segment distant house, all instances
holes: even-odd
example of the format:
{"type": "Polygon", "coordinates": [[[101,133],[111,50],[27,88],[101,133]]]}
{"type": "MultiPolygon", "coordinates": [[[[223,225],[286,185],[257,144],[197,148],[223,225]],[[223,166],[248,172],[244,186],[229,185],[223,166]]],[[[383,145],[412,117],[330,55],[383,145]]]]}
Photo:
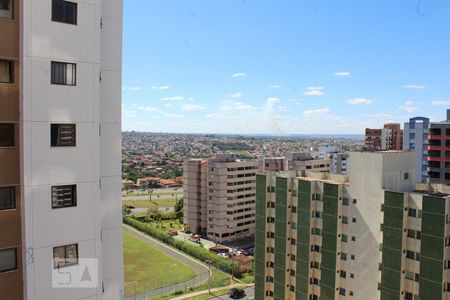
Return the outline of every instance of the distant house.
{"type": "Polygon", "coordinates": [[[122,180],[122,189],[129,189],[130,187],[135,185],[134,181],[125,179],[126,180],[122,180]]]}
{"type": "Polygon", "coordinates": [[[174,187],[182,185],[176,181],[178,180],[172,179],[161,179],[160,184],[163,187],[174,187]]]}
{"type": "Polygon", "coordinates": [[[145,177],[147,178],[143,178],[137,179],[137,185],[141,187],[159,187],[161,184],[161,179],[156,177],[145,177]]]}

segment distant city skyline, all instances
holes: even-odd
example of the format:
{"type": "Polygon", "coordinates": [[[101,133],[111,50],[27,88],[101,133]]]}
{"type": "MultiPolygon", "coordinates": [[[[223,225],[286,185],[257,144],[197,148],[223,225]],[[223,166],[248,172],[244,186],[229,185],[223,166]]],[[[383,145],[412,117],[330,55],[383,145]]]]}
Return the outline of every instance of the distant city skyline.
{"type": "Polygon", "coordinates": [[[443,1],[436,2],[376,1],[294,1],[264,2],[252,0],[216,1],[162,1],[126,0],[124,15],[123,99],[122,110],[123,130],[187,133],[269,134],[283,135],[294,134],[363,134],[366,127],[380,128],[387,122],[405,123],[412,116],[425,116],[436,122],[445,119],[445,109],[450,106],[450,89],[447,83],[450,73],[450,43],[447,24],[450,17],[450,3],[443,1]]]}

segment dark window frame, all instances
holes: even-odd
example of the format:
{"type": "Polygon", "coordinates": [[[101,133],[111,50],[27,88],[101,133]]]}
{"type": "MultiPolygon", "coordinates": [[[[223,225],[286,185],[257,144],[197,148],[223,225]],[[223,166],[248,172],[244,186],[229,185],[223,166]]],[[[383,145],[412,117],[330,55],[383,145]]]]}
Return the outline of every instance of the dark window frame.
{"type": "Polygon", "coordinates": [[[5,84],[14,84],[15,82],[14,78],[15,62],[14,60],[2,59],[0,59],[0,62],[4,62],[9,64],[9,81],[0,81],[0,83],[5,84]]]}
{"type": "Polygon", "coordinates": [[[10,272],[19,270],[18,269],[18,263],[17,259],[18,257],[17,252],[17,248],[8,248],[4,249],[0,249],[0,252],[5,251],[14,250],[15,259],[14,262],[15,266],[12,268],[1,270],[0,269],[0,274],[10,272]]]}
{"type": "Polygon", "coordinates": [[[79,263],[79,248],[77,243],[73,244],[71,244],[53,247],[53,267],[54,269],[58,269],[71,266],[78,265],[79,263]],[[56,264],[55,261],[55,250],[60,248],[64,248],[64,252],[65,254],[64,259],[65,261],[63,265],[59,264],[61,263],[56,264]],[[67,260],[67,248],[73,246],[75,246],[76,258],[76,262],[68,263],[67,260]]]}
{"type": "MultiPolygon", "coordinates": [[[[12,137],[7,140],[12,141],[13,142],[8,143],[2,144],[2,140],[0,136],[0,148],[15,148],[16,146],[16,124],[14,123],[0,123],[0,127],[4,126],[7,127],[12,127],[12,137]]],[[[5,137],[5,142],[7,139],[5,137]]],[[[8,130],[8,128],[4,129],[7,130],[8,130]]]]}
{"type": "Polygon", "coordinates": [[[51,20],[54,22],[77,26],[78,24],[78,3],[69,1],[61,0],[52,0],[52,13],[51,20]],[[67,21],[66,10],[69,6],[74,7],[75,7],[74,16],[74,22],[67,21]],[[56,16],[55,6],[58,2],[62,7],[62,15],[59,19],[57,15],[56,16]]]}
{"type": "Polygon", "coordinates": [[[76,134],[76,124],[74,123],[53,123],[51,124],[50,125],[50,143],[51,147],[76,147],[77,143],[76,134]],[[59,132],[59,126],[70,126],[68,125],[73,126],[73,130],[72,143],[68,144],[63,143],[60,139],[59,132]]]}
{"type": "Polygon", "coordinates": [[[74,185],[66,185],[52,186],[51,189],[51,193],[52,209],[59,209],[72,207],[76,207],[77,205],[77,185],[73,184],[74,185]],[[65,189],[70,187],[72,195],[72,199],[70,205],[66,205],[66,201],[68,200],[59,200],[64,204],[60,206],[55,205],[54,193],[58,193],[58,189],[65,189]]]}
{"type": "MultiPolygon", "coordinates": [[[[0,192],[2,189],[4,190],[8,189],[12,191],[11,193],[12,197],[12,206],[10,207],[4,208],[3,209],[1,205],[0,207],[0,211],[14,210],[17,208],[16,197],[16,187],[14,186],[2,186],[4,187],[0,187],[0,192]]],[[[0,194],[1,196],[1,191],[0,194]]]]}
{"type": "Polygon", "coordinates": [[[0,17],[0,19],[13,20],[14,20],[15,7],[14,6],[14,0],[9,0],[10,6],[11,17],[0,17]]]}
{"type": "MultiPolygon", "coordinates": [[[[53,85],[72,86],[76,86],[77,84],[77,64],[75,63],[59,61],[51,61],[51,65],[50,72],[51,78],[50,83],[53,85]],[[67,77],[64,78],[64,82],[62,82],[56,81],[54,74],[54,67],[57,65],[64,65],[65,67],[65,72],[67,73],[67,66],[72,64],[73,68],[73,83],[68,84],[67,77]]],[[[67,74],[66,75],[63,76],[67,76],[67,74]]]]}

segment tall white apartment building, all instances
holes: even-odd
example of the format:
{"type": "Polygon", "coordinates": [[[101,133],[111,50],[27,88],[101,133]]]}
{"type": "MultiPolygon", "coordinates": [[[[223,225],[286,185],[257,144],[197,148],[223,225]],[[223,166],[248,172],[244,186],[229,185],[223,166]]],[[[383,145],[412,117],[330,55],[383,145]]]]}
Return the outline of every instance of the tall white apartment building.
{"type": "Polygon", "coordinates": [[[408,120],[410,121],[405,123],[404,122],[403,144],[403,149],[408,150],[415,151],[416,155],[416,177],[419,182],[427,182],[428,176],[428,148],[429,142],[428,140],[430,123],[428,118],[422,117],[415,117],[408,120]]]}
{"type": "MultiPolygon", "coordinates": [[[[0,99],[1,104],[10,99],[18,102],[12,106],[20,108],[20,117],[12,123],[16,134],[14,146],[18,151],[18,163],[20,171],[20,180],[12,186],[11,192],[0,193],[0,197],[10,196],[20,217],[20,245],[2,249],[0,243],[0,255],[10,267],[9,273],[0,273],[0,298],[13,299],[45,300],[52,299],[123,299],[123,255],[121,213],[121,112],[122,0],[2,0],[0,4],[0,36],[10,36],[19,42],[12,44],[18,56],[0,53],[0,60],[7,61],[16,75],[7,88],[16,88],[20,96],[16,98],[0,99]],[[72,281],[77,280],[72,272],[85,263],[85,259],[98,260],[98,283],[96,287],[61,288],[52,276],[55,272],[73,275],[72,281]],[[24,292],[16,293],[7,289],[15,272],[22,273],[19,284],[14,286],[24,292]],[[5,17],[17,27],[2,23],[5,17]]],[[[9,183],[0,182],[0,188],[10,189],[9,183]]],[[[96,274],[90,268],[90,278],[96,274]]],[[[0,208],[0,220],[3,213],[0,208]]]]}
{"type": "Polygon", "coordinates": [[[215,158],[207,160],[187,160],[184,164],[184,189],[185,193],[184,202],[184,222],[190,231],[205,234],[207,238],[218,243],[228,242],[252,236],[255,232],[255,204],[256,174],[258,170],[258,160],[239,161],[230,154],[218,154],[215,158]]]}

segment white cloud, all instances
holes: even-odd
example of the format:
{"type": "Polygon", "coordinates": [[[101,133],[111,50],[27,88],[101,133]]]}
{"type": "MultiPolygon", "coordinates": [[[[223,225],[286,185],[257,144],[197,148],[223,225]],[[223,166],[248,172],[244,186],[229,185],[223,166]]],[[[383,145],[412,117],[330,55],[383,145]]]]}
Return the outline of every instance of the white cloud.
{"type": "Polygon", "coordinates": [[[138,86],[126,87],[125,86],[121,88],[123,89],[121,90],[128,90],[133,91],[140,90],[143,88],[138,86]]]}
{"type": "Polygon", "coordinates": [[[152,89],[159,90],[165,90],[170,89],[170,86],[166,85],[163,85],[159,86],[152,86],[152,89]]]}
{"type": "Polygon", "coordinates": [[[303,94],[310,96],[321,96],[325,95],[324,90],[323,92],[324,88],[322,87],[308,87],[306,92],[303,94]]]}
{"type": "Polygon", "coordinates": [[[415,112],[418,108],[414,103],[413,101],[406,101],[404,104],[399,107],[399,109],[409,113],[415,112]]]}
{"type": "Polygon", "coordinates": [[[231,105],[233,110],[240,111],[248,111],[253,109],[253,106],[249,104],[247,104],[240,102],[236,102],[231,105]]]}
{"type": "Polygon", "coordinates": [[[177,101],[182,100],[185,98],[181,96],[172,96],[170,97],[166,97],[160,98],[161,100],[166,101],[177,101]]]}
{"type": "Polygon", "coordinates": [[[336,77],[347,77],[351,75],[351,73],[347,71],[338,71],[340,72],[335,72],[333,75],[336,77]]]}
{"type": "Polygon", "coordinates": [[[305,110],[303,113],[304,116],[312,117],[325,115],[326,114],[330,112],[330,109],[327,107],[323,108],[315,109],[305,110]]]}
{"type": "Polygon", "coordinates": [[[270,85],[269,88],[273,89],[277,89],[281,88],[281,85],[275,84],[274,85],[270,85]]]}
{"type": "Polygon", "coordinates": [[[272,105],[278,103],[279,103],[279,98],[273,97],[269,97],[268,99],[267,97],[266,103],[270,105],[272,105]]]}
{"type": "Polygon", "coordinates": [[[150,112],[154,112],[159,111],[159,109],[155,107],[147,106],[140,106],[137,108],[141,111],[150,112]]]}
{"type": "Polygon", "coordinates": [[[242,97],[242,93],[240,92],[235,92],[237,93],[232,93],[228,95],[228,97],[233,98],[237,98],[242,97]]]}
{"type": "Polygon", "coordinates": [[[213,114],[208,114],[204,117],[207,118],[218,118],[220,115],[216,113],[211,113],[213,114]]]}
{"type": "Polygon", "coordinates": [[[433,101],[432,104],[434,106],[446,106],[450,105],[450,101],[433,101]]]}
{"type": "Polygon", "coordinates": [[[182,110],[187,111],[196,111],[205,109],[206,108],[202,105],[196,104],[186,104],[182,106],[182,110]]]}
{"type": "Polygon", "coordinates": [[[420,84],[407,84],[402,86],[404,87],[402,88],[411,89],[425,89],[425,86],[420,84]]]}
{"type": "Polygon", "coordinates": [[[170,118],[183,118],[184,116],[185,115],[173,113],[165,113],[164,116],[170,118]]]}
{"type": "Polygon", "coordinates": [[[373,102],[373,100],[372,99],[362,98],[355,98],[351,99],[348,99],[348,104],[356,105],[363,104],[372,104],[373,102]]]}
{"type": "Polygon", "coordinates": [[[235,72],[237,73],[234,73],[233,72],[232,77],[245,77],[246,75],[246,73],[240,72],[235,72]]]}

